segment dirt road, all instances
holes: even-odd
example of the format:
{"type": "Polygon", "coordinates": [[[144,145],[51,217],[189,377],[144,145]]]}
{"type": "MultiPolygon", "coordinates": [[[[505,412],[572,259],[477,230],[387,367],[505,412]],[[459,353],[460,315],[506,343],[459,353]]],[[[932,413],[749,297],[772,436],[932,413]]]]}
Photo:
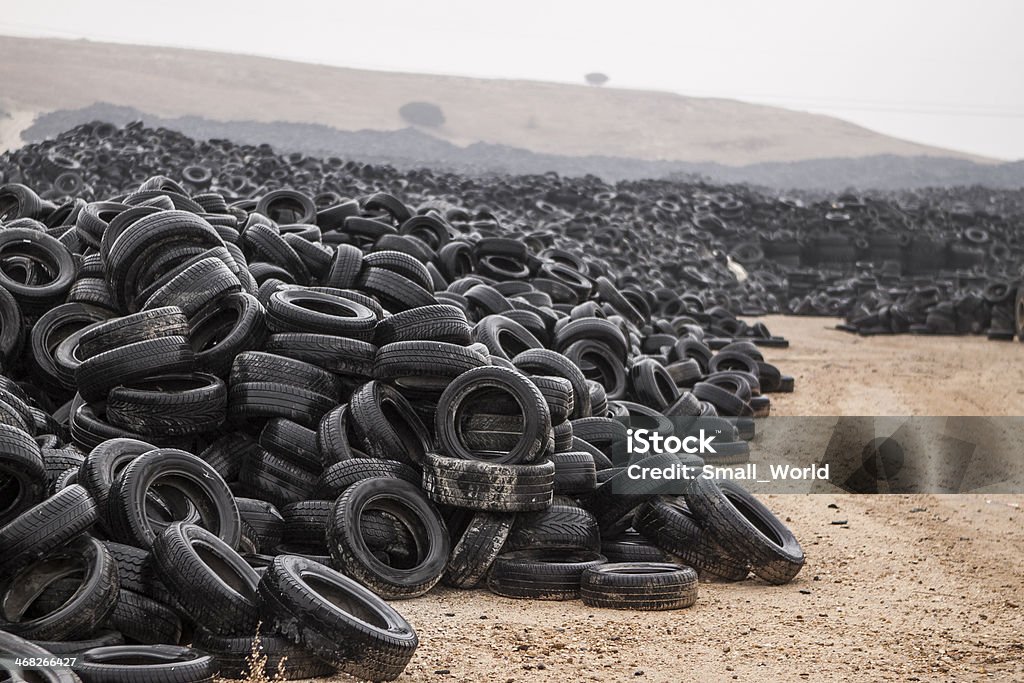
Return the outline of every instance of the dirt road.
{"type": "MultiPolygon", "coordinates": [[[[684,611],[646,614],[586,608],[580,602],[554,603],[501,599],[483,591],[438,590],[423,598],[394,604],[418,629],[422,645],[400,680],[417,681],[734,681],[1024,680],[1024,496],[776,496],[767,496],[766,503],[791,525],[805,550],[808,562],[795,582],[776,588],[751,579],[739,584],[702,584],[698,604],[684,611]]],[[[876,415],[1024,414],[1024,344],[989,342],[982,338],[856,337],[827,329],[834,320],[767,318],[768,327],[791,338],[791,349],[768,351],[768,358],[797,378],[797,392],[772,398],[779,415],[876,415]]]]}

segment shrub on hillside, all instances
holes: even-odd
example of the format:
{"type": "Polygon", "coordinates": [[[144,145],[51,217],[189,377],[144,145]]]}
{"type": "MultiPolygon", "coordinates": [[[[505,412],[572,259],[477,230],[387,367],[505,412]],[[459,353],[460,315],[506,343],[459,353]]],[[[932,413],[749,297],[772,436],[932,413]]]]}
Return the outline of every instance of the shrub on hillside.
{"type": "Polygon", "coordinates": [[[437,105],[429,102],[415,101],[404,104],[399,110],[400,116],[406,121],[414,125],[429,127],[439,127],[445,123],[445,118],[441,108],[437,105]]]}

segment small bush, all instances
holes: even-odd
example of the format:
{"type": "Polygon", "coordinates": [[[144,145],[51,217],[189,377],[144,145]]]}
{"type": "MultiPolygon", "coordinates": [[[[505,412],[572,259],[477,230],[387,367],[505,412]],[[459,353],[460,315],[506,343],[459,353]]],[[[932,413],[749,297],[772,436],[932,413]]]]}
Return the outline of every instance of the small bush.
{"type": "Polygon", "coordinates": [[[400,116],[406,121],[412,124],[427,127],[439,127],[445,123],[445,118],[441,108],[437,105],[429,102],[415,101],[404,104],[399,110],[400,116]]]}

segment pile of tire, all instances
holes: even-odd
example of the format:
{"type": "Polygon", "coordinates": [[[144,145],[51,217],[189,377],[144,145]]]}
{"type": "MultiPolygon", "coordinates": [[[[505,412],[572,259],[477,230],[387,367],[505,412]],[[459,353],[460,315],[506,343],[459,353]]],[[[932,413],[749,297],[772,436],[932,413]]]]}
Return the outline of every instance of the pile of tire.
{"type": "Polygon", "coordinates": [[[727,417],[717,457],[743,461],[758,418],[770,414],[769,392],[793,390],[793,380],[765,361],[760,349],[787,343],[694,295],[676,300],[617,279],[613,267],[580,244],[568,249],[525,241],[493,216],[428,201],[415,210],[392,194],[378,192],[320,207],[302,191],[280,189],[240,202],[157,175],[105,201],[49,203],[23,184],[0,187],[0,633],[0,655],[76,655],[78,664],[63,680],[196,680],[241,676],[258,624],[268,670],[280,664],[288,679],[343,672],[369,680],[392,680],[401,673],[418,645],[416,632],[386,601],[421,596],[440,583],[457,588],[486,587],[504,597],[581,600],[594,607],[673,610],[695,603],[698,576],[740,581],[751,573],[774,585],[793,579],[805,561],[794,535],[763,505],[736,485],[700,479],[682,493],[626,486],[629,464],[701,463],[690,455],[633,459],[616,447],[626,427],[616,418],[727,417]]]}
{"type": "MultiPolygon", "coordinates": [[[[669,317],[715,307],[753,316],[774,312],[854,318],[863,317],[865,287],[894,290],[887,298],[898,299],[902,290],[960,283],[938,303],[963,308],[956,300],[983,294],[988,283],[1020,281],[1024,242],[1018,227],[1024,210],[1019,192],[958,188],[869,196],[846,193],[825,197],[778,196],[744,186],[715,187],[702,183],[656,180],[607,183],[596,177],[461,175],[424,170],[401,172],[389,167],[275,152],[267,145],[237,145],[225,140],[195,141],[173,131],[134,123],[122,128],[98,121],[0,156],[0,183],[22,183],[35,189],[43,201],[61,205],[69,197],[93,201],[137,188],[147,177],[167,173],[177,176],[191,194],[213,191],[250,211],[257,199],[279,188],[293,188],[310,197],[317,211],[338,204],[342,198],[398,191],[412,206],[439,199],[442,213],[460,206],[482,236],[517,236],[539,251],[545,248],[575,249],[581,241],[588,244],[588,256],[604,264],[619,286],[652,294],[653,313],[669,317]]],[[[880,306],[869,313],[882,313],[881,323],[872,318],[853,326],[872,334],[904,332],[900,311],[889,325],[880,306]]],[[[989,319],[994,338],[1005,338],[1004,316],[997,313],[993,322],[988,304],[972,309],[971,319],[989,319]]],[[[939,308],[934,327],[912,314],[906,330],[923,333],[943,328],[949,312],[939,308]]],[[[20,201],[8,196],[0,205],[20,201]]]]}
{"type": "Polygon", "coordinates": [[[902,282],[898,286],[867,291],[854,298],[846,309],[846,322],[838,328],[865,336],[904,333],[939,335],[985,334],[990,340],[1011,341],[1016,337],[1024,341],[1024,310],[1021,305],[1024,280],[993,279],[973,277],[965,278],[902,282]]]}

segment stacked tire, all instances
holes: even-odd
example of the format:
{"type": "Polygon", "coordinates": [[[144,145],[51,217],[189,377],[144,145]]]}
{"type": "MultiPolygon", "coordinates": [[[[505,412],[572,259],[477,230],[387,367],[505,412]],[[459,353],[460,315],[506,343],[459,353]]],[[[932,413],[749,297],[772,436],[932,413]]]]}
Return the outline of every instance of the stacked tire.
{"type": "MultiPolygon", "coordinates": [[[[639,462],[623,449],[624,418],[671,425],[672,419],[723,417],[723,457],[745,460],[756,420],[770,413],[769,392],[792,390],[793,380],[765,361],[760,349],[786,343],[762,326],[745,326],[722,305],[705,308],[697,296],[650,295],[571,239],[525,241],[493,215],[433,203],[417,209],[384,191],[322,199],[297,190],[265,187],[249,200],[156,175],[103,202],[49,203],[25,188],[5,188],[0,237],[12,232],[38,246],[0,254],[0,270],[28,273],[20,286],[0,287],[3,375],[0,379],[0,629],[52,651],[81,654],[83,681],[152,674],[172,663],[193,680],[247,675],[242,664],[258,633],[266,664],[295,679],[342,672],[375,681],[399,677],[418,645],[416,633],[386,601],[418,597],[437,587],[486,587],[503,597],[582,601],[594,607],[678,610],[696,601],[696,576],[786,582],[799,572],[804,556],[791,532],[740,488],[708,481],[676,495],[654,486],[628,487],[627,466],[639,462]]],[[[671,467],[681,458],[662,455],[645,464],[671,467]]]]}

